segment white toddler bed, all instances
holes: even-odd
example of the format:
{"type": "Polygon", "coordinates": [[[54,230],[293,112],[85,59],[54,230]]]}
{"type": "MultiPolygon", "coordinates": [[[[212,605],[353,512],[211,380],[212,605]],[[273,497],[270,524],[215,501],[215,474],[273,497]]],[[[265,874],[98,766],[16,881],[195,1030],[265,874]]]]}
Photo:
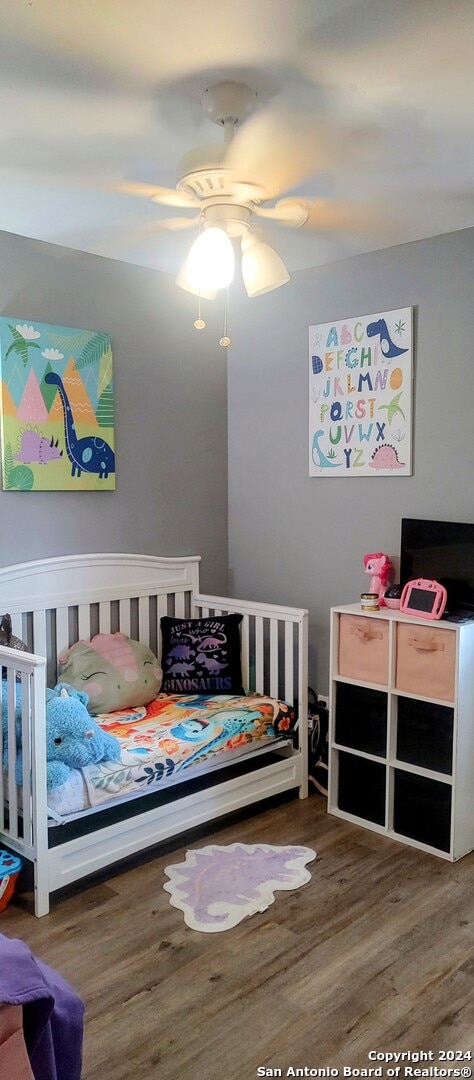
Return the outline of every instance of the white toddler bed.
{"type": "MultiPolygon", "coordinates": [[[[28,644],[28,654],[0,645],[0,663],[5,673],[8,704],[8,771],[0,770],[0,843],[34,864],[35,915],[47,915],[51,893],[121,859],[200,824],[282,792],[297,788],[301,799],[307,797],[307,610],[199,594],[199,556],[164,558],[144,555],[99,553],[47,559],[0,568],[0,612],[11,612],[14,633],[28,644]],[[57,658],[77,640],[119,631],[150,646],[160,657],[160,618],[167,614],[183,619],[241,612],[241,652],[244,689],[296,704],[298,721],[294,740],[250,748],[231,771],[227,760],[215,761],[197,788],[185,778],[156,803],[150,794],[141,792],[133,801],[122,802],[118,821],[103,812],[107,804],[73,814],[74,824],[84,826],[81,835],[71,835],[70,822],[55,811],[46,786],[45,716],[45,686],[54,687],[58,677],[57,658]],[[22,710],[23,787],[15,784],[15,690],[17,677],[22,679],[22,710]]],[[[0,763],[2,759],[2,733],[0,725],[0,763]]]]}

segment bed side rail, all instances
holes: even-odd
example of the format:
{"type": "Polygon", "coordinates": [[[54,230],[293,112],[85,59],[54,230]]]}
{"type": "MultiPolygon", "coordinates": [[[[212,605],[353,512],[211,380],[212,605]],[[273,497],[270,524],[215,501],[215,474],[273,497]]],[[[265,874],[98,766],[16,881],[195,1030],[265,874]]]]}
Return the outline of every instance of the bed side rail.
{"type": "Polygon", "coordinates": [[[195,617],[206,617],[237,612],[242,614],[241,635],[241,650],[243,683],[246,690],[277,697],[296,705],[299,719],[305,719],[300,727],[305,733],[305,739],[299,741],[305,744],[306,738],[308,707],[307,687],[308,677],[308,611],[304,609],[266,604],[203,594],[194,594],[195,617]]]}
{"type": "Polygon", "coordinates": [[[1,681],[2,723],[0,727],[0,839],[7,846],[35,862],[42,848],[47,850],[47,804],[45,716],[46,658],[0,646],[0,663],[4,676],[1,681]],[[17,742],[20,731],[22,748],[22,783],[16,784],[18,757],[17,742]],[[7,768],[3,766],[7,757],[7,768]]]}

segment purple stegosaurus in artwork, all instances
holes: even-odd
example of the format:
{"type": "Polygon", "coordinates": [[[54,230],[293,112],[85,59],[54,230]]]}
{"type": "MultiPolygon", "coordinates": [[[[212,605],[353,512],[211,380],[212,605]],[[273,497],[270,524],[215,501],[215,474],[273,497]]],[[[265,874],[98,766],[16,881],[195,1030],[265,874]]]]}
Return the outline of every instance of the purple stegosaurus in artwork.
{"type": "Polygon", "coordinates": [[[281,847],[263,844],[248,845],[236,843],[228,846],[210,845],[197,850],[187,850],[184,863],[167,866],[164,872],[170,880],[163,887],[170,895],[170,903],[183,911],[185,923],[193,929],[204,932],[216,932],[230,929],[252,914],[265,911],[275,899],[274,891],[297,889],[312,878],[305,865],[317,858],[314,850],[305,847],[287,846],[281,847]]]}

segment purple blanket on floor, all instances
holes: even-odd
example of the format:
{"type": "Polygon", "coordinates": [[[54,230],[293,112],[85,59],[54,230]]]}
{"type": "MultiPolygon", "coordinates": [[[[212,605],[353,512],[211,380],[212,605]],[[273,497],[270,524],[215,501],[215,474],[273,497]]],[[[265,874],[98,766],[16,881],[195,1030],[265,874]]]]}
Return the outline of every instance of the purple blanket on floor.
{"type": "Polygon", "coordinates": [[[23,1023],[25,1040],[35,1080],[81,1080],[84,1010],[83,1002],[63,978],[45,964],[35,958],[26,944],[16,939],[9,939],[0,934],[0,1003],[23,1005],[23,1023]]]}

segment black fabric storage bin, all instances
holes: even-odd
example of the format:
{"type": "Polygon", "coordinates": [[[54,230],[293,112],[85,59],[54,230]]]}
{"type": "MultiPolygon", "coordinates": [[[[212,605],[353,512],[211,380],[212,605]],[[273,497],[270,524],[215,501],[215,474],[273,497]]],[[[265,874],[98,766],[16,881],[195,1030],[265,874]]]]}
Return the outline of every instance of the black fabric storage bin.
{"type": "Polygon", "coordinates": [[[347,746],[364,752],[382,757],[386,756],[387,728],[387,694],[381,691],[338,682],[336,692],[336,710],[335,737],[338,744],[347,746]]]}
{"type": "Polygon", "coordinates": [[[397,739],[397,759],[434,771],[451,774],[452,767],[454,709],[448,707],[414,699],[398,697],[397,739]]]}
{"type": "Polygon", "coordinates": [[[395,770],[394,797],[394,830],[403,835],[443,851],[449,852],[450,846],[452,790],[449,784],[400,770],[395,770]]]}
{"type": "Polygon", "coordinates": [[[342,810],[353,815],[380,825],[385,825],[385,806],[386,770],[384,765],[347,753],[339,751],[338,807],[342,810]]]}

